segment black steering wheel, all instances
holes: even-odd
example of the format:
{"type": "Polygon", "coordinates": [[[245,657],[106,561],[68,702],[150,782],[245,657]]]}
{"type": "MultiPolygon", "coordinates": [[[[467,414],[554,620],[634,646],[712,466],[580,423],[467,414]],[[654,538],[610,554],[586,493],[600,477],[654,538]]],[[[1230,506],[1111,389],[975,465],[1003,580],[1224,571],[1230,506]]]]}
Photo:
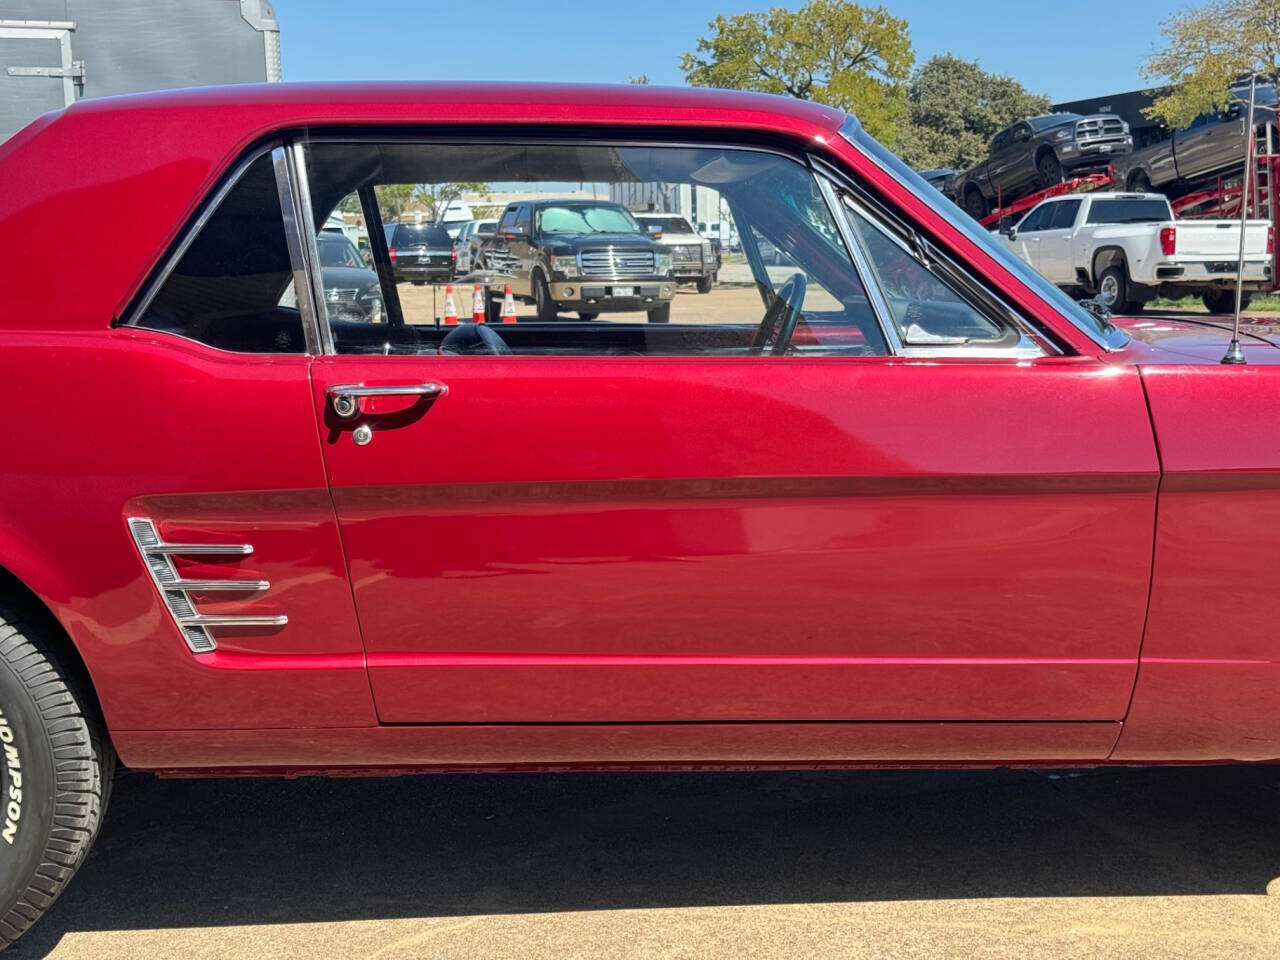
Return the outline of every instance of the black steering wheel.
{"type": "Polygon", "coordinates": [[[768,348],[773,355],[784,355],[787,350],[800,317],[807,286],[806,274],[796,272],[777,291],[773,301],[767,310],[755,335],[751,347],[751,353],[762,353],[768,348]]]}

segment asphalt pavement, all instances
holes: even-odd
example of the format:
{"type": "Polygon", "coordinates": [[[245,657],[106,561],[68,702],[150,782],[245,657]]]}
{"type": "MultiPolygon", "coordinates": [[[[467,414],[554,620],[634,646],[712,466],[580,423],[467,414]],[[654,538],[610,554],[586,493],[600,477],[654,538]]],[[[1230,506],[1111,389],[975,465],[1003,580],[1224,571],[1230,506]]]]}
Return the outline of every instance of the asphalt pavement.
{"type": "Polygon", "coordinates": [[[6,958],[376,958],[1010,957],[1276,957],[1280,951],[1280,767],[1220,767],[1087,771],[928,771],[434,775],[388,779],[191,781],[128,775],[119,780],[98,845],[64,896],[6,958]]]}

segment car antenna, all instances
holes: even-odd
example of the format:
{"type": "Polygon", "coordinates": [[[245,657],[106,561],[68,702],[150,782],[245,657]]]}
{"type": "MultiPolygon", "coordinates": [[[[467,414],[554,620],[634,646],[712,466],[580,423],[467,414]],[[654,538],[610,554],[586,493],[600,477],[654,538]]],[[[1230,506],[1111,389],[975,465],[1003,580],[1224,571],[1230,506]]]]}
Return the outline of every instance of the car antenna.
{"type": "Polygon", "coordinates": [[[1253,71],[1250,78],[1250,88],[1245,141],[1245,164],[1242,173],[1240,228],[1232,337],[1226,353],[1220,362],[1224,364],[1239,365],[1247,362],[1239,342],[1239,332],[1241,316],[1245,244],[1250,183],[1253,177],[1254,153],[1256,132],[1254,128],[1254,115],[1257,73],[1253,71]]]}

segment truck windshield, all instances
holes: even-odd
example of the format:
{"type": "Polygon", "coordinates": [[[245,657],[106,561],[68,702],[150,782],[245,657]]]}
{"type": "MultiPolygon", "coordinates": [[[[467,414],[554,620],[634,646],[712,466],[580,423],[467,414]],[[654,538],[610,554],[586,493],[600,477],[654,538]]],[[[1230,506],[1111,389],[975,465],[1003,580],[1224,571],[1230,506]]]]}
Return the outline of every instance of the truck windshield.
{"type": "Polygon", "coordinates": [[[1095,199],[1091,204],[1087,219],[1088,224],[1119,224],[1161,222],[1172,220],[1173,216],[1167,201],[1154,199],[1134,199],[1117,198],[1113,199],[1095,199]]]}
{"type": "Polygon", "coordinates": [[[690,224],[682,217],[651,217],[644,220],[647,225],[656,225],[665,233],[679,234],[677,233],[691,234],[695,232],[690,224]]]}
{"type": "Polygon", "coordinates": [[[1018,257],[994,240],[991,234],[936,190],[862,129],[851,116],[841,128],[840,134],[856,146],[919,199],[953,224],[994,259],[998,261],[1038,295],[1057,309],[1074,325],[1085,332],[1096,342],[1109,349],[1119,349],[1129,340],[1122,330],[1096,318],[1018,257]]]}
{"type": "Polygon", "coordinates": [[[542,208],[538,213],[538,228],[542,233],[565,234],[616,233],[632,233],[640,231],[639,224],[624,208],[610,204],[594,205],[550,206],[542,208]]]}

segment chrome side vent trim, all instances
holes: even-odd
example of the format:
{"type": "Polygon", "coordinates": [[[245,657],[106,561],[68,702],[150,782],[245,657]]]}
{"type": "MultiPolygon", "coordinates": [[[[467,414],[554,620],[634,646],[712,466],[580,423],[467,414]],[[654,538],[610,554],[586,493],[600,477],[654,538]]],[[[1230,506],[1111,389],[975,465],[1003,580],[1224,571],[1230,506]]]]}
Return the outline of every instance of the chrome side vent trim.
{"type": "Polygon", "coordinates": [[[128,527],[146,568],[192,652],[203,653],[215,650],[217,645],[210,631],[221,627],[279,627],[287,624],[287,616],[205,615],[199,613],[190,594],[210,592],[261,593],[269,588],[269,582],[264,580],[194,580],[181,577],[173,562],[173,556],[248,556],[254,551],[249,544],[193,544],[165,543],[160,537],[153,521],[148,518],[128,518],[128,527]]]}

